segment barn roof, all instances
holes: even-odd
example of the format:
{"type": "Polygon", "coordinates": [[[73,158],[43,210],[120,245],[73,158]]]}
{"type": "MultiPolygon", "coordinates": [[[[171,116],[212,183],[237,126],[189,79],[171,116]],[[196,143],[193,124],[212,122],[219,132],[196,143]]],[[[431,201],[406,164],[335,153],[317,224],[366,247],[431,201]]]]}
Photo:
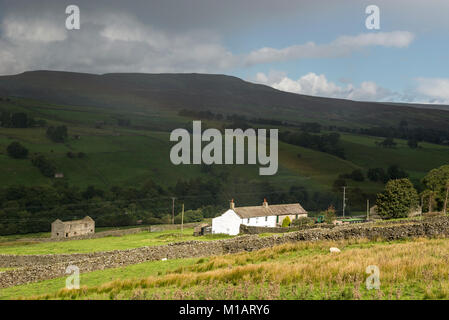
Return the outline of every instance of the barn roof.
{"type": "Polygon", "coordinates": [[[293,204],[287,204],[260,206],[236,207],[233,209],[236,214],[242,218],[262,217],[267,216],[291,215],[302,214],[307,214],[307,212],[298,202],[293,204]]]}
{"type": "Polygon", "coordinates": [[[62,223],[67,225],[70,224],[83,223],[90,222],[94,222],[94,221],[91,217],[87,216],[82,219],[78,220],[66,221],[62,221],[59,219],[56,220],[52,223],[62,223]]]}

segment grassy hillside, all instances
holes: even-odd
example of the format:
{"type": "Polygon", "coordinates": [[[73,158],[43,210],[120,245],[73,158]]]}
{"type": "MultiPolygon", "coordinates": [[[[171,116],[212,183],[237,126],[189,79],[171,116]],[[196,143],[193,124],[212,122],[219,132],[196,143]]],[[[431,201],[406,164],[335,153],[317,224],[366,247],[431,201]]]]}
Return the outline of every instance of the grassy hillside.
{"type": "Polygon", "coordinates": [[[151,262],[114,269],[92,272],[81,275],[81,289],[69,291],[62,289],[65,284],[65,278],[54,279],[0,290],[0,298],[7,299],[20,297],[46,299],[242,299],[438,299],[449,299],[449,272],[446,266],[447,252],[449,248],[449,239],[417,239],[412,241],[372,242],[365,240],[349,240],[334,242],[325,241],[288,244],[257,251],[197,259],[183,259],[151,262]],[[365,284],[367,276],[366,268],[370,265],[376,265],[380,271],[380,290],[367,290],[365,284]],[[338,254],[329,253],[329,247],[338,247],[343,251],[338,254]]]}
{"type": "Polygon", "coordinates": [[[120,236],[110,236],[102,238],[56,242],[28,243],[6,242],[0,243],[0,254],[14,254],[18,255],[39,254],[61,254],[84,253],[130,249],[147,246],[162,245],[175,242],[193,240],[206,241],[229,238],[231,236],[221,235],[209,235],[194,237],[192,228],[185,228],[182,237],[180,230],[173,230],[157,232],[144,232],[120,236]]]}
{"type": "MultiPolygon", "coordinates": [[[[45,128],[0,128],[0,176],[3,186],[14,185],[33,185],[50,184],[54,179],[44,177],[31,163],[29,159],[13,159],[6,154],[6,148],[12,141],[18,141],[30,150],[30,154],[41,153],[53,162],[59,172],[64,174],[64,180],[74,185],[82,187],[93,185],[106,189],[115,185],[130,186],[139,185],[149,178],[164,186],[173,186],[180,178],[185,180],[196,177],[209,177],[199,166],[192,165],[176,166],[169,161],[170,148],[174,144],[169,141],[169,128],[186,127],[192,120],[178,116],[176,112],[167,111],[156,113],[151,111],[133,112],[126,114],[132,125],[128,127],[117,126],[117,118],[125,115],[123,111],[89,107],[54,105],[28,99],[13,99],[9,101],[0,101],[0,109],[15,112],[25,112],[36,119],[45,119],[48,125],[67,125],[70,138],[64,143],[55,143],[45,136],[45,128]],[[67,157],[68,152],[83,152],[87,156],[81,159],[67,157]],[[104,125],[96,127],[97,121],[104,121],[104,125]]],[[[262,177],[258,175],[258,166],[224,166],[232,175],[246,180],[269,181],[277,188],[284,190],[290,185],[299,184],[311,190],[331,190],[332,184],[340,173],[348,173],[356,169],[361,169],[366,172],[369,167],[385,167],[396,164],[410,173],[413,178],[422,178],[428,170],[449,162],[449,147],[425,143],[421,143],[419,149],[410,149],[405,141],[396,139],[397,147],[393,149],[382,148],[375,145],[380,138],[350,134],[342,134],[341,138],[346,154],[346,160],[329,154],[280,142],[279,149],[280,169],[275,177],[262,177]]],[[[364,191],[375,192],[381,190],[383,184],[368,182],[359,183],[348,181],[351,185],[361,187],[364,191]]],[[[220,125],[214,122],[209,125],[220,125]]]]}
{"type": "MultiPolygon", "coordinates": [[[[382,148],[375,144],[383,139],[361,134],[361,129],[370,130],[397,129],[400,123],[406,123],[411,133],[422,129],[429,141],[444,143],[444,132],[448,130],[449,112],[442,110],[431,110],[414,107],[321,98],[291,94],[223,75],[177,74],[122,74],[94,75],[59,72],[28,72],[20,75],[0,77],[0,91],[8,93],[8,97],[0,97],[0,112],[24,113],[36,120],[43,120],[47,123],[41,127],[20,128],[0,127],[0,179],[3,187],[51,185],[57,180],[84,190],[90,185],[106,191],[116,186],[141,188],[150,179],[165,191],[163,202],[150,210],[160,211],[160,219],[165,219],[170,210],[171,189],[180,181],[191,181],[198,178],[220,184],[219,190],[207,204],[200,202],[205,190],[197,188],[202,182],[189,186],[190,210],[205,205],[225,206],[232,197],[242,205],[255,205],[265,197],[272,198],[277,202],[300,201],[311,211],[319,211],[332,204],[339,210],[342,189],[333,186],[340,174],[347,174],[360,169],[365,176],[370,168],[384,168],[395,165],[406,171],[416,184],[431,169],[449,163],[449,146],[421,142],[418,149],[408,148],[406,140],[396,139],[396,148],[382,148]],[[277,128],[282,132],[291,131],[298,132],[300,126],[306,122],[318,122],[322,127],[322,134],[338,131],[345,158],[312,149],[279,141],[279,169],[275,176],[259,176],[259,165],[213,166],[213,171],[198,165],[172,165],[169,156],[173,144],[169,140],[170,132],[176,128],[190,128],[195,116],[181,116],[180,109],[194,111],[209,110],[222,116],[222,120],[203,120],[203,128],[209,127],[222,129],[236,124],[229,116],[235,113],[246,118],[247,124],[256,128],[277,128]],[[30,161],[38,153],[42,155],[65,177],[60,179],[46,177],[30,161]],[[64,143],[55,143],[46,136],[47,126],[68,126],[68,137],[64,143]],[[28,159],[13,159],[6,152],[7,146],[16,140],[29,150],[28,159]],[[268,121],[283,120],[275,125],[268,121]],[[81,153],[85,157],[69,156],[81,153]]],[[[383,182],[345,180],[349,187],[348,212],[364,211],[367,199],[374,201],[376,193],[383,189],[383,182]]],[[[22,219],[20,209],[12,214],[2,212],[7,234],[20,230],[12,223],[22,219]]],[[[28,228],[32,218],[45,224],[59,214],[54,210],[35,218],[28,211],[28,228]]],[[[126,197],[131,207],[142,196],[126,197]]],[[[19,203],[21,210],[27,210],[30,205],[26,200],[19,203]]],[[[133,210],[124,204],[115,213],[133,210]]],[[[84,197],[76,205],[84,205],[91,200],[84,197]]],[[[71,211],[66,217],[77,216],[83,213],[71,211]]],[[[111,209],[103,206],[102,216],[111,209]]],[[[29,232],[45,231],[43,226],[29,232]]],[[[177,195],[186,196],[182,189],[177,195]]],[[[9,207],[18,208],[14,201],[9,207]]],[[[216,190],[209,185],[207,190],[216,190]]],[[[94,214],[96,205],[91,205],[94,214]]],[[[3,204],[9,200],[4,197],[3,204]]]]}
{"type": "Polygon", "coordinates": [[[363,102],[307,96],[279,91],[267,86],[247,82],[232,76],[208,74],[108,74],[102,75],[49,71],[34,71],[16,75],[0,77],[0,92],[4,92],[8,95],[35,99],[58,104],[106,108],[127,113],[144,111],[157,112],[182,109],[205,110],[213,110],[224,113],[233,113],[285,120],[292,122],[315,121],[348,127],[378,125],[396,125],[402,120],[406,120],[410,125],[447,130],[449,111],[421,109],[410,106],[363,102]]]}

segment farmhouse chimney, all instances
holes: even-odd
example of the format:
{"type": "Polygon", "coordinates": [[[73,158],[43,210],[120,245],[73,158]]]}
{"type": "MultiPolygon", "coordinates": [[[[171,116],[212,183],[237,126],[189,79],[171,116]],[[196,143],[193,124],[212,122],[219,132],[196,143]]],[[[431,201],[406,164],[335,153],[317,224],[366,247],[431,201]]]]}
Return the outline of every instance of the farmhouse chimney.
{"type": "Polygon", "coordinates": [[[263,207],[266,208],[268,207],[268,203],[266,199],[267,198],[264,198],[263,207]]]}
{"type": "Polygon", "coordinates": [[[235,207],[234,200],[235,199],[231,199],[230,205],[230,209],[234,210],[235,207]]]}

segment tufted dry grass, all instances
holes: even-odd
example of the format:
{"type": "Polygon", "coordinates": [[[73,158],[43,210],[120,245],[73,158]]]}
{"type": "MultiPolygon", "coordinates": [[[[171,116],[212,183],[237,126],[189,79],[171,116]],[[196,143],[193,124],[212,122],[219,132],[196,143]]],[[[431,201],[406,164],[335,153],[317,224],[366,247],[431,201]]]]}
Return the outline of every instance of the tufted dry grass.
{"type": "Polygon", "coordinates": [[[281,245],[252,252],[227,255],[199,259],[195,265],[176,269],[164,275],[138,279],[118,280],[89,288],[85,287],[78,290],[60,290],[57,294],[32,297],[38,299],[154,299],[162,298],[185,299],[209,298],[213,299],[240,298],[275,298],[310,299],[320,298],[365,299],[389,299],[422,298],[445,299],[449,298],[449,239],[416,239],[411,241],[374,243],[364,240],[305,242],[281,245]],[[380,270],[381,289],[368,291],[365,287],[367,275],[365,271],[368,265],[377,265],[380,270]],[[343,250],[340,254],[331,254],[328,249],[335,246],[343,250]]]}

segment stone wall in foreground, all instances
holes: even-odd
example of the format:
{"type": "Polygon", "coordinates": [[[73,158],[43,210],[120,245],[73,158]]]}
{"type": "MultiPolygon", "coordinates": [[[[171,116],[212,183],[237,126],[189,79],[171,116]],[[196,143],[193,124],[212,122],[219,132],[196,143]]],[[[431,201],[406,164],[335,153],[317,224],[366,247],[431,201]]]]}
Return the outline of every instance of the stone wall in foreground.
{"type": "Polygon", "coordinates": [[[449,237],[449,218],[446,217],[388,225],[360,224],[335,227],[331,229],[312,229],[265,237],[260,237],[256,235],[247,235],[225,240],[207,241],[189,241],[160,246],[144,247],[135,249],[85,254],[17,256],[0,255],[1,267],[16,267],[21,266],[21,268],[0,273],[0,288],[49,279],[66,276],[65,269],[70,263],[79,267],[81,273],[118,267],[150,261],[193,257],[198,257],[257,250],[281,244],[302,241],[335,240],[354,238],[360,238],[392,240],[404,239],[416,237],[449,237]]]}

